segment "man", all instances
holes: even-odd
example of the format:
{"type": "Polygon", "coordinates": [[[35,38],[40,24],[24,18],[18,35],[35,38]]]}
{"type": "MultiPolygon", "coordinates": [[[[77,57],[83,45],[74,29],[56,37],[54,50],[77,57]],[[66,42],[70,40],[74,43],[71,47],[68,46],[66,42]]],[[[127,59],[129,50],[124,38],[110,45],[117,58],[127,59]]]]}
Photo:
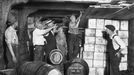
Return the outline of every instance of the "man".
{"type": "Polygon", "coordinates": [[[69,28],[68,33],[69,33],[68,38],[68,42],[67,40],[68,44],[67,42],[68,46],[68,59],[71,60],[72,60],[77,57],[77,56],[80,51],[80,47],[79,47],[81,39],[80,40],[79,34],[80,34],[78,26],[79,26],[80,19],[82,15],[82,12],[80,12],[80,16],[76,19],[75,15],[71,15],[70,20],[71,20],[69,24],[69,28]]]}
{"type": "Polygon", "coordinates": [[[46,38],[47,44],[45,46],[45,53],[46,53],[44,61],[50,63],[49,58],[49,54],[53,49],[57,49],[56,45],[57,47],[56,42],[56,40],[55,35],[54,35],[57,27],[54,23],[54,21],[50,20],[47,24],[48,27],[55,26],[55,28],[54,28],[48,32],[48,33],[44,35],[45,40],[46,38]]]}
{"type": "Polygon", "coordinates": [[[14,68],[15,67],[18,60],[18,37],[16,31],[17,26],[18,28],[18,22],[16,21],[12,23],[11,26],[8,27],[5,32],[5,40],[8,48],[7,49],[6,53],[8,62],[7,67],[8,68],[14,68]]]}
{"type": "Polygon", "coordinates": [[[121,61],[122,53],[122,49],[123,51],[126,47],[125,43],[124,43],[116,33],[115,27],[112,25],[106,25],[105,28],[106,28],[106,32],[109,36],[109,40],[106,41],[108,41],[107,45],[107,49],[109,54],[108,53],[109,59],[109,61],[108,61],[110,65],[110,75],[120,75],[119,70],[119,65],[121,61]]]}
{"type": "Polygon", "coordinates": [[[48,28],[48,26],[46,24],[50,21],[48,20],[47,20],[43,22],[42,23],[41,19],[38,19],[35,24],[35,28],[36,27],[34,31],[33,32],[33,44],[35,49],[34,50],[34,61],[43,61],[44,51],[44,45],[48,44],[47,43],[47,42],[43,35],[44,35],[50,31],[54,28],[56,27],[54,26],[52,26],[48,28]]]}

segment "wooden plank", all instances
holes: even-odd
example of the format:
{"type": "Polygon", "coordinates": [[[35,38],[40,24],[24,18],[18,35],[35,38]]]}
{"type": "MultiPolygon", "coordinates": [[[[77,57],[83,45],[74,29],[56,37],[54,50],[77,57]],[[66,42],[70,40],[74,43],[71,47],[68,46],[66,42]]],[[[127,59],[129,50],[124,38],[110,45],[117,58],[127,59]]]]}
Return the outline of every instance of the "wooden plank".
{"type": "Polygon", "coordinates": [[[110,3],[112,1],[110,0],[32,0],[30,1],[39,2],[37,1],[44,2],[48,1],[55,2],[64,2],[68,1],[73,2],[79,2],[83,3],[87,2],[90,3],[88,2],[92,3],[91,2],[104,3],[110,3]]]}
{"type": "Polygon", "coordinates": [[[18,35],[19,41],[19,53],[20,57],[19,55],[20,60],[19,58],[19,63],[23,63],[23,62],[27,61],[29,56],[27,55],[29,55],[28,52],[27,44],[28,38],[27,27],[26,20],[27,22],[27,17],[29,13],[29,11],[25,9],[21,9],[17,12],[19,12],[18,15],[19,19],[18,20],[19,25],[18,29],[19,33],[18,35]]]}
{"type": "Polygon", "coordinates": [[[134,11],[134,7],[133,7],[129,9],[127,9],[121,12],[125,12],[122,14],[118,13],[120,14],[116,17],[115,18],[125,19],[128,20],[126,19],[130,19],[134,18],[134,13],[133,15],[134,11]]]}
{"type": "Polygon", "coordinates": [[[3,1],[5,2],[2,2],[2,6],[0,8],[0,18],[1,16],[0,23],[0,35],[1,33],[0,38],[0,69],[4,69],[4,46],[3,48],[4,45],[3,44],[4,40],[3,35],[4,37],[4,33],[6,26],[5,24],[7,19],[7,15],[9,10],[9,6],[10,6],[7,1],[3,1]]]}
{"type": "Polygon", "coordinates": [[[26,3],[30,0],[11,0],[13,4],[24,3],[26,3]]]}
{"type": "Polygon", "coordinates": [[[89,13],[93,10],[91,9],[95,9],[93,8],[88,7],[84,12],[82,15],[81,19],[80,20],[79,27],[81,27],[86,28],[88,25],[88,18],[87,17],[88,13],[89,13]]]}
{"type": "Polygon", "coordinates": [[[79,3],[65,2],[35,2],[37,3],[33,2],[28,2],[30,3],[23,5],[26,7],[39,9],[43,9],[54,10],[83,10],[87,8],[90,4],[91,3],[79,3]]]}
{"type": "Polygon", "coordinates": [[[107,16],[108,17],[112,19],[127,19],[134,18],[133,16],[127,16],[131,14],[132,15],[131,13],[134,13],[133,9],[134,11],[134,3],[128,7],[125,7],[115,12],[114,13],[107,16]],[[125,18],[125,16],[126,16],[126,17],[125,18]]]}
{"type": "Polygon", "coordinates": [[[79,11],[73,11],[69,10],[71,11],[63,10],[65,11],[59,10],[39,10],[29,15],[35,15],[48,16],[52,17],[53,15],[53,17],[58,16],[62,17],[61,16],[63,17],[66,16],[70,16],[72,14],[79,14],[79,11]]]}
{"type": "Polygon", "coordinates": [[[89,18],[108,18],[106,19],[110,18],[109,15],[119,10],[121,8],[95,8],[91,9],[87,16],[89,18]]]}
{"type": "Polygon", "coordinates": [[[19,25],[18,29],[19,33],[18,36],[20,45],[19,43],[19,56],[20,54],[19,58],[20,56],[19,63],[22,63],[30,59],[28,58],[29,56],[27,45],[28,38],[27,27],[26,20],[27,22],[27,17],[29,14],[34,12],[38,10],[34,9],[29,9],[29,10],[26,8],[22,8],[24,9],[19,9],[18,12],[18,17],[19,17],[18,21],[19,25]]]}
{"type": "Polygon", "coordinates": [[[130,19],[132,20],[129,20],[129,30],[128,28],[129,32],[128,47],[128,69],[132,69],[130,70],[134,69],[134,58],[133,60],[134,54],[134,37],[133,39],[134,35],[134,19],[130,19]]]}
{"type": "MultiPolygon", "coordinates": [[[[49,2],[47,1],[52,2],[70,2],[68,1],[73,2],[82,2],[80,3],[89,2],[98,2],[98,0],[30,0],[33,2],[49,2]]],[[[104,1],[106,0],[102,0],[104,1]]]]}

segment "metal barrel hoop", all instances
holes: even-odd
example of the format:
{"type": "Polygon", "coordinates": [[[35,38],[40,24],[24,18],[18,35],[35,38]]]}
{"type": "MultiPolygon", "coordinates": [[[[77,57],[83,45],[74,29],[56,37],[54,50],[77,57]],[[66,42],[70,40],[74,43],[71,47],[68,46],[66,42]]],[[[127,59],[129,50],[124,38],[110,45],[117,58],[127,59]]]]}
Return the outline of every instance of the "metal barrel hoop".
{"type": "Polygon", "coordinates": [[[49,55],[49,58],[52,64],[58,64],[62,63],[63,59],[64,59],[64,55],[62,51],[59,49],[55,49],[51,51],[49,55]]]}
{"type": "Polygon", "coordinates": [[[80,58],[75,58],[74,60],[70,61],[70,65],[68,66],[66,72],[67,70],[66,74],[67,72],[67,75],[88,75],[89,73],[89,67],[87,63],[85,63],[87,62],[80,58]]]}

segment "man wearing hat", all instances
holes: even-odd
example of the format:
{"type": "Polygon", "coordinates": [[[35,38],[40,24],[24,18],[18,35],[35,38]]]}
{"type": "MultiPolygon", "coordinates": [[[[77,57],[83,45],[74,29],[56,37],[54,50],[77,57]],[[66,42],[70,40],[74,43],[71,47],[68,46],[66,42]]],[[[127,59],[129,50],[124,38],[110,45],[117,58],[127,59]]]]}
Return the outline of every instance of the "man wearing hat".
{"type": "Polygon", "coordinates": [[[34,52],[34,61],[43,61],[44,51],[44,47],[47,43],[47,42],[43,35],[45,35],[46,34],[54,28],[56,27],[54,26],[48,27],[47,23],[48,24],[51,20],[49,20],[41,21],[41,18],[40,18],[36,20],[35,27],[36,27],[34,31],[33,32],[33,38],[34,52]]]}
{"type": "Polygon", "coordinates": [[[107,25],[105,26],[106,30],[105,28],[106,33],[109,35],[109,40],[106,41],[108,41],[107,46],[108,55],[109,59],[108,57],[109,61],[108,60],[109,63],[107,64],[110,64],[110,75],[120,75],[119,70],[119,65],[121,61],[122,53],[122,49],[123,51],[126,47],[125,43],[124,43],[116,33],[115,27],[112,25],[107,25]]]}
{"type": "Polygon", "coordinates": [[[45,46],[45,53],[46,53],[44,61],[48,63],[50,63],[49,59],[49,55],[50,53],[53,49],[57,49],[56,38],[55,37],[55,33],[57,26],[55,25],[53,20],[51,20],[47,23],[48,27],[55,26],[55,28],[54,28],[48,32],[48,33],[44,35],[45,40],[46,38],[47,44],[45,46]]]}

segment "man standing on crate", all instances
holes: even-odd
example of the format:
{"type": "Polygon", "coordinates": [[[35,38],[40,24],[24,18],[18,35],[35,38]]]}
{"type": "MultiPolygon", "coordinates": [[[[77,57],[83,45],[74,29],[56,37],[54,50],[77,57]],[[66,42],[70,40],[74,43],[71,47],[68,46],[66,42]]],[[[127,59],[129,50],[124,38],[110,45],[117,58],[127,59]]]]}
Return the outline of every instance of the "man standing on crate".
{"type": "Polygon", "coordinates": [[[107,25],[105,26],[106,30],[105,29],[106,32],[109,36],[109,40],[106,41],[108,41],[107,45],[108,57],[109,61],[108,62],[110,63],[107,63],[111,66],[109,67],[110,69],[110,75],[120,75],[119,69],[119,65],[121,61],[121,57],[123,56],[122,51],[123,50],[127,47],[126,46],[125,44],[116,33],[115,27],[112,25],[107,25]]]}
{"type": "Polygon", "coordinates": [[[80,33],[79,30],[78,26],[79,26],[80,19],[82,15],[82,12],[80,12],[80,16],[76,19],[76,16],[75,15],[71,15],[70,19],[71,21],[69,23],[69,28],[68,33],[69,33],[67,41],[68,47],[68,60],[72,60],[77,57],[77,56],[80,51],[80,47],[79,47],[81,39],[80,40],[79,33],[80,33]]]}

